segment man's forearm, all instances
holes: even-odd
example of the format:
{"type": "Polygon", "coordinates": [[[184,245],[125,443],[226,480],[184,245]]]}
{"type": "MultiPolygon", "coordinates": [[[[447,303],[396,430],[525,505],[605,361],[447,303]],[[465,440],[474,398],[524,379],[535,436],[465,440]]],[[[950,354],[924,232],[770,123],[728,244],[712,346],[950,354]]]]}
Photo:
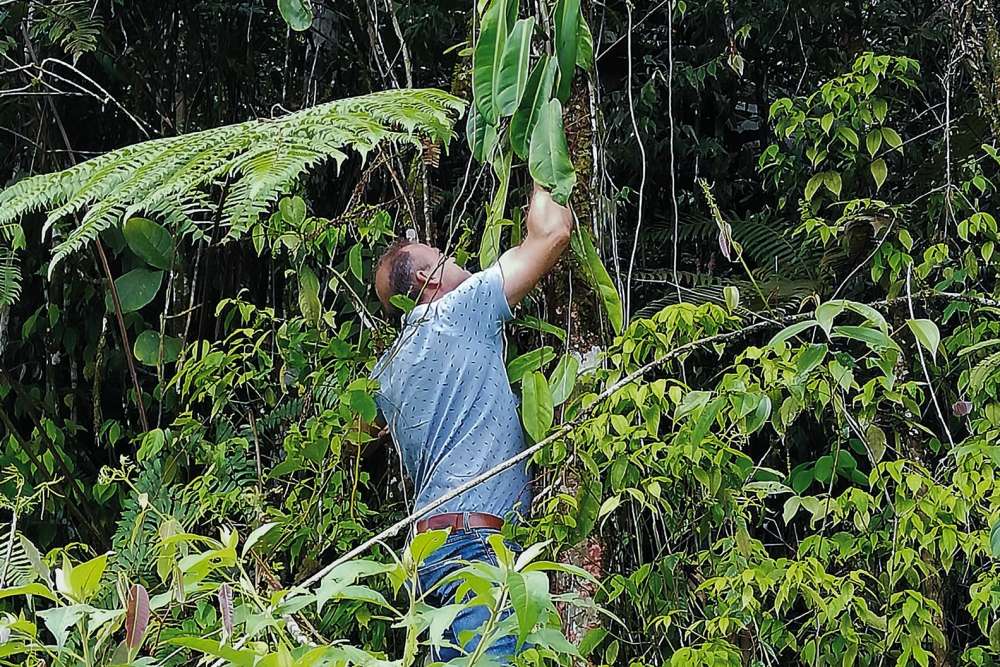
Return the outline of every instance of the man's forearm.
{"type": "Polygon", "coordinates": [[[501,255],[499,262],[504,274],[504,291],[509,304],[513,307],[533,288],[538,281],[557,261],[569,243],[572,226],[572,217],[569,209],[554,202],[549,194],[536,185],[531,198],[526,223],[526,234],[523,243],[501,255]]]}

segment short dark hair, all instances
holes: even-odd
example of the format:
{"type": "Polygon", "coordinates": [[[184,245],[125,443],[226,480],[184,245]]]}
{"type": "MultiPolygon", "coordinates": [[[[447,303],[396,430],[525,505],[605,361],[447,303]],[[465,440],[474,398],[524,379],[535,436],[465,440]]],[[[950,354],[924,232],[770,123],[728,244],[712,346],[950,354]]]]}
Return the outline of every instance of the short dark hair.
{"type": "Polygon", "coordinates": [[[389,289],[385,299],[382,304],[387,313],[396,317],[402,315],[402,310],[391,303],[392,297],[401,294],[412,299],[417,298],[416,273],[413,258],[406,249],[415,243],[405,238],[394,241],[388,247],[379,260],[376,270],[381,272],[384,266],[388,271],[388,283],[389,289]]]}

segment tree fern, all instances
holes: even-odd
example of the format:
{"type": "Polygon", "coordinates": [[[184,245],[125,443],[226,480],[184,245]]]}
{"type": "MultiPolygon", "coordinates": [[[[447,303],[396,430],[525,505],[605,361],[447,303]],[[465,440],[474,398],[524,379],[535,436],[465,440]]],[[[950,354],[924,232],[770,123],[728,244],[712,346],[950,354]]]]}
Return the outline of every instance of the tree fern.
{"type": "MultiPolygon", "coordinates": [[[[5,240],[3,229],[30,213],[47,212],[42,238],[52,229],[56,243],[48,273],[62,260],[88,245],[103,231],[138,214],[157,218],[181,234],[195,226],[212,222],[217,199],[210,196],[221,189],[225,194],[219,221],[228,238],[239,238],[308,170],[332,158],[338,165],[346,159],[348,148],[365,156],[383,142],[420,146],[423,141],[447,143],[453,138],[453,124],[464,108],[462,100],[435,89],[406,89],[380,92],[320,105],[273,120],[256,120],[175,137],[158,139],[118,149],[58,173],[29,177],[0,192],[0,241],[5,240]]],[[[0,304],[12,302],[17,296],[19,281],[15,258],[0,251],[0,304]]]]}
{"type": "Polygon", "coordinates": [[[91,52],[96,49],[98,39],[103,28],[100,18],[95,16],[93,3],[88,0],[52,0],[36,3],[36,18],[31,27],[32,36],[37,37],[44,35],[50,42],[58,44],[75,59],[84,53],[91,52]]]}

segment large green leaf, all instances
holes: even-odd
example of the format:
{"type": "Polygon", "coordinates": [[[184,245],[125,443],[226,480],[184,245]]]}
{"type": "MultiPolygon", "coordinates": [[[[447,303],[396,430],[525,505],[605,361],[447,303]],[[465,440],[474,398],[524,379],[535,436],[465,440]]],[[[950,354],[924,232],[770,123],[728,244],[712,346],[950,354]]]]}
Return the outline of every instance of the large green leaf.
{"type": "Polygon", "coordinates": [[[527,159],[529,150],[529,140],[541,109],[551,98],[558,73],[558,62],[546,54],[539,59],[528,78],[524,94],[519,107],[511,119],[509,130],[510,142],[515,153],[522,159],[527,159]]]}
{"type": "Polygon", "coordinates": [[[160,363],[171,363],[176,360],[182,347],[180,339],[170,336],[161,337],[159,331],[153,330],[145,330],[137,337],[133,345],[134,356],[143,364],[149,366],[156,366],[160,363]],[[162,359],[160,354],[161,342],[162,340],[162,359]]]}
{"type": "Polygon", "coordinates": [[[550,191],[554,200],[563,206],[567,203],[576,181],[576,173],[570,158],[562,117],[562,107],[558,100],[551,100],[541,108],[537,122],[531,133],[528,163],[531,176],[540,185],[550,191]]]}
{"type": "Polygon", "coordinates": [[[169,269],[171,264],[173,242],[170,233],[162,226],[148,219],[139,217],[132,217],[126,222],[123,229],[123,234],[131,250],[150,265],[159,269],[169,269]]]}
{"type": "Polygon", "coordinates": [[[560,73],[557,94],[558,99],[564,104],[569,98],[574,71],[576,64],[580,33],[579,27],[581,6],[580,0],[560,0],[557,4],[554,17],[555,29],[555,43],[560,73]]]}
{"type": "Polygon", "coordinates": [[[535,371],[525,376],[522,385],[522,419],[526,430],[535,442],[542,441],[552,425],[554,416],[552,399],[547,381],[542,373],[535,371]]]}
{"type": "Polygon", "coordinates": [[[108,554],[103,554],[78,565],[73,565],[64,553],[62,570],[56,576],[56,584],[61,592],[78,602],[87,602],[97,591],[101,585],[101,578],[108,563],[108,554]]]}
{"type": "Polygon", "coordinates": [[[519,647],[534,628],[549,598],[549,581],[544,572],[535,571],[522,573],[510,570],[507,575],[512,605],[518,622],[518,645],[519,647]]]}
{"type": "Polygon", "coordinates": [[[282,17],[292,30],[303,32],[311,27],[314,16],[310,0],[278,0],[277,2],[279,11],[282,17]]]}
{"type": "Polygon", "coordinates": [[[575,356],[571,354],[565,354],[560,360],[553,372],[550,381],[553,405],[556,406],[560,405],[568,399],[572,392],[575,385],[579,366],[579,362],[575,356]]]}
{"type": "MultiPolygon", "coordinates": [[[[162,282],[163,272],[150,270],[142,268],[137,268],[116,279],[115,284],[123,314],[141,309],[152,301],[159,289],[162,282]]],[[[106,302],[111,305],[110,293],[106,302]]]]}
{"type": "Polygon", "coordinates": [[[473,82],[474,104],[488,123],[493,123],[498,119],[496,94],[497,90],[497,79],[506,43],[508,18],[507,19],[508,3],[504,0],[493,0],[482,18],[480,33],[473,54],[473,82]]]}
{"type": "Polygon", "coordinates": [[[534,29],[534,17],[517,21],[506,42],[496,79],[496,111],[500,117],[511,115],[517,110],[525,90],[529,68],[528,64],[531,39],[534,29]]]}
{"type": "Polygon", "coordinates": [[[932,358],[936,357],[936,352],[940,343],[940,333],[937,326],[932,320],[926,319],[912,319],[907,321],[907,324],[913,333],[919,344],[926,348],[931,353],[932,358]]]}
{"type": "Polygon", "coordinates": [[[511,361],[507,366],[508,379],[511,384],[515,384],[521,380],[527,372],[538,370],[555,358],[555,353],[552,347],[548,346],[544,346],[525,353],[511,361]]]}
{"type": "Polygon", "coordinates": [[[582,227],[577,227],[571,238],[571,246],[577,259],[584,267],[586,276],[588,281],[598,294],[604,307],[614,331],[619,334],[623,331],[624,323],[624,312],[620,296],[607,270],[602,263],[592,239],[588,230],[582,227]]]}
{"type": "Polygon", "coordinates": [[[474,107],[469,109],[466,127],[467,139],[470,151],[475,159],[480,162],[484,162],[490,159],[492,152],[497,140],[497,127],[488,120],[474,107]]]}

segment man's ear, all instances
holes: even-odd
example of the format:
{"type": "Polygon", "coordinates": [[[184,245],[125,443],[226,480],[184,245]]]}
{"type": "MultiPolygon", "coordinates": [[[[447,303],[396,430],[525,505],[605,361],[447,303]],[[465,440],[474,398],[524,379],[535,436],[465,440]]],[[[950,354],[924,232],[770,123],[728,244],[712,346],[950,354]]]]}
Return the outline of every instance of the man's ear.
{"type": "Polygon", "coordinates": [[[418,293],[422,288],[430,292],[432,292],[440,286],[440,272],[433,266],[426,269],[416,270],[417,286],[418,293]]]}

